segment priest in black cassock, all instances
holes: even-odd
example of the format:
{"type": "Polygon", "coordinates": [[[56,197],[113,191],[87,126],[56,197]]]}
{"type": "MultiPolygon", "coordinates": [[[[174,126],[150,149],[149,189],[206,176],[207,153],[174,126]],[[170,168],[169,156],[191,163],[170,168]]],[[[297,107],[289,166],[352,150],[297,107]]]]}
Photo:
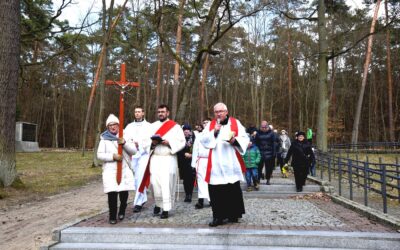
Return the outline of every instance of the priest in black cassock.
{"type": "Polygon", "coordinates": [[[222,224],[227,220],[235,224],[241,218],[245,211],[240,181],[244,181],[243,174],[245,167],[242,157],[246,150],[249,143],[249,139],[243,126],[238,120],[228,115],[228,110],[225,104],[219,103],[214,106],[215,118],[205,128],[200,142],[204,147],[210,150],[209,155],[205,180],[208,184],[210,198],[213,214],[213,219],[209,224],[210,227],[215,227],[222,224]]]}

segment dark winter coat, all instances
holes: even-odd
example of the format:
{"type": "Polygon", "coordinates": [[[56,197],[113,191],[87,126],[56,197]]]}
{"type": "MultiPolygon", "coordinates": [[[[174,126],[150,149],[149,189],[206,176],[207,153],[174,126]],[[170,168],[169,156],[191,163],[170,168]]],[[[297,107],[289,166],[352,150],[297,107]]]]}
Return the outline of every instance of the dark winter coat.
{"type": "Polygon", "coordinates": [[[258,131],[255,138],[255,142],[260,151],[261,155],[263,159],[270,159],[275,157],[277,145],[276,147],[276,140],[275,133],[271,130],[269,130],[265,132],[261,131],[258,131]]]}
{"type": "Polygon", "coordinates": [[[291,164],[293,167],[300,166],[309,166],[311,162],[315,160],[315,157],[311,147],[311,144],[304,140],[301,142],[297,140],[295,140],[291,145],[285,159],[285,163],[287,163],[292,156],[292,160],[291,164]]]}

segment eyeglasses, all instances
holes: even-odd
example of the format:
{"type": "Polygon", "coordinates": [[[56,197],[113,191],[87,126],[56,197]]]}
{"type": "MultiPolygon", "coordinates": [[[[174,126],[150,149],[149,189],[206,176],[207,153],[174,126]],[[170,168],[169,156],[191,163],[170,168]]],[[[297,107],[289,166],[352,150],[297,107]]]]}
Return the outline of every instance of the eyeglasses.
{"type": "Polygon", "coordinates": [[[157,111],[157,113],[166,113],[168,111],[157,111]]]}
{"type": "Polygon", "coordinates": [[[263,129],[267,129],[269,127],[265,126],[262,126],[259,128],[263,129]]]}
{"type": "Polygon", "coordinates": [[[223,113],[227,111],[225,110],[214,110],[214,113],[218,113],[217,114],[219,113],[223,113]]]}

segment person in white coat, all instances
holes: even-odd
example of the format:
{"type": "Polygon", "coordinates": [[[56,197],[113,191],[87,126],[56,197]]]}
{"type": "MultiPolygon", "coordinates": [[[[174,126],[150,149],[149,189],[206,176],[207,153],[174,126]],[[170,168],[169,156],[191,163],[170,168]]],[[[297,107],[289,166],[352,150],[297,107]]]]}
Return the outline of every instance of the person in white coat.
{"type": "Polygon", "coordinates": [[[117,217],[118,195],[120,200],[120,205],[118,213],[118,219],[123,220],[125,216],[125,212],[127,205],[128,195],[129,195],[128,191],[134,190],[134,178],[132,170],[130,166],[131,164],[131,157],[136,151],[135,144],[127,141],[123,138],[118,138],[119,126],[119,120],[115,115],[110,114],[106,121],[107,130],[101,134],[101,138],[96,156],[103,162],[102,169],[103,169],[102,174],[104,193],[107,193],[108,197],[109,213],[109,224],[117,224],[117,217]],[[122,160],[122,174],[120,183],[117,182],[117,162],[122,160]],[[123,155],[118,154],[118,145],[123,145],[123,155]]]}
{"type": "Polygon", "coordinates": [[[243,174],[246,170],[244,162],[241,156],[244,154],[249,143],[249,138],[246,133],[245,129],[239,121],[233,117],[229,117],[226,105],[222,103],[219,103],[214,106],[214,111],[215,119],[210,122],[205,128],[200,141],[204,147],[210,149],[206,174],[206,180],[209,184],[209,192],[213,214],[213,220],[209,224],[210,227],[215,227],[224,223],[225,219],[233,223],[237,223],[239,218],[245,213],[242,191],[240,185],[240,181],[244,181],[243,174]]]}
{"type": "MultiPolygon", "coordinates": [[[[155,206],[153,211],[153,215],[157,215],[162,211],[160,218],[165,219],[169,217],[169,212],[173,206],[175,198],[175,189],[177,182],[177,171],[178,165],[176,153],[185,147],[186,140],[181,126],[169,119],[169,109],[167,105],[159,105],[157,113],[159,120],[151,124],[151,130],[152,134],[151,139],[151,148],[152,152],[150,158],[149,167],[144,176],[143,183],[148,183],[148,177],[154,190],[155,206]]],[[[142,184],[139,191],[142,191],[142,184]]]]}
{"type": "MultiPolygon", "coordinates": [[[[150,123],[145,120],[145,113],[143,108],[138,106],[134,110],[135,120],[131,123],[126,126],[124,133],[128,141],[135,143],[138,150],[132,157],[132,168],[134,172],[135,180],[135,186],[137,190],[141,183],[149,158],[149,152],[145,148],[145,142],[151,137],[150,130],[150,123]]],[[[133,203],[133,212],[135,213],[140,212],[143,206],[147,201],[147,193],[146,189],[142,192],[136,192],[133,203]]]]}
{"type": "MultiPolygon", "coordinates": [[[[192,159],[191,165],[196,171],[196,181],[198,189],[198,201],[195,205],[195,209],[202,209],[204,206],[204,199],[210,201],[208,189],[208,183],[205,181],[207,166],[209,151],[209,149],[205,148],[200,142],[201,137],[203,134],[203,132],[197,133],[195,141],[193,146],[192,159]]],[[[206,126],[209,122],[209,120],[205,120],[202,125],[206,126]]]]}

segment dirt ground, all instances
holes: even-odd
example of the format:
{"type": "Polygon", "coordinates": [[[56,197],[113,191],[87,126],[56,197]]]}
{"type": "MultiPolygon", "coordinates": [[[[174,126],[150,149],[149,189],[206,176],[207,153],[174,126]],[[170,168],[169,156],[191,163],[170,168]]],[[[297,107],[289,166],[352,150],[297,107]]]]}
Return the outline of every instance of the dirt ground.
{"type": "Polygon", "coordinates": [[[101,181],[96,181],[85,186],[68,192],[48,197],[39,201],[36,201],[9,206],[1,206],[0,213],[0,249],[13,249],[17,250],[26,249],[37,249],[41,246],[51,242],[52,233],[53,229],[74,221],[82,217],[93,215],[107,208],[107,196],[103,193],[103,189],[101,181]]]}

